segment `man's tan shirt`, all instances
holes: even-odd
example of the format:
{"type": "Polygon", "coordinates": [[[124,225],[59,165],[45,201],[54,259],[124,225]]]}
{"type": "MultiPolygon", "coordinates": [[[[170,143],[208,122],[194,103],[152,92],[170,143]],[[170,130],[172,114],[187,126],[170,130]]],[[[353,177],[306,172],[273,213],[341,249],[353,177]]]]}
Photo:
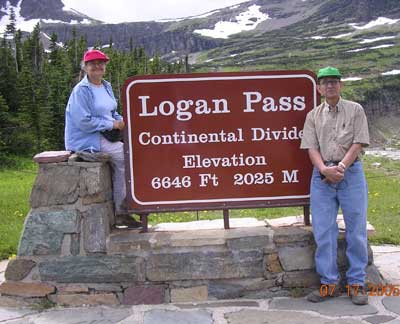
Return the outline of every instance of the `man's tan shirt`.
{"type": "Polygon", "coordinates": [[[302,150],[311,148],[319,150],[324,161],[341,161],[353,143],[359,143],[364,147],[369,145],[369,136],[367,120],[364,110],[360,104],[351,101],[345,100],[341,98],[336,107],[331,107],[325,102],[318,106],[308,113],[305,121],[301,146],[302,150]]]}

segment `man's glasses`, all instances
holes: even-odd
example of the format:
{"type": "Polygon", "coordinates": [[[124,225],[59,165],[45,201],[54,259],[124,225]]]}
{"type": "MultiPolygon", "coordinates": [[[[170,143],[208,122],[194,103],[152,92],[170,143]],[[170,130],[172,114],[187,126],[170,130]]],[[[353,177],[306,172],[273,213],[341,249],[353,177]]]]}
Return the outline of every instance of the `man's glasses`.
{"type": "Polygon", "coordinates": [[[320,84],[323,86],[329,86],[327,85],[336,86],[340,83],[340,80],[336,79],[332,79],[334,80],[321,80],[320,84]]]}

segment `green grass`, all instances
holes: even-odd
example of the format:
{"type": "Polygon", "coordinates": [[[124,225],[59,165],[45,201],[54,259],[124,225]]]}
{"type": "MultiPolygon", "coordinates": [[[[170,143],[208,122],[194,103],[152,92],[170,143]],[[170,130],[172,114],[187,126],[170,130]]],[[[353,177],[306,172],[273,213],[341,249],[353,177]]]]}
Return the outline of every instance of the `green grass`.
{"type": "Polygon", "coordinates": [[[369,192],[369,197],[368,220],[374,226],[377,234],[370,238],[370,242],[379,244],[383,243],[400,244],[400,161],[395,161],[387,159],[368,156],[365,160],[364,165],[367,177],[369,192]],[[381,163],[379,167],[372,165],[375,163],[381,163]]]}
{"type": "MultiPolygon", "coordinates": [[[[185,222],[201,220],[223,219],[223,212],[220,210],[214,210],[212,211],[192,211],[172,213],[160,213],[150,214],[149,219],[149,223],[153,225],[155,224],[167,222],[185,222]]],[[[242,218],[247,217],[256,218],[260,220],[268,218],[277,218],[287,216],[299,215],[303,213],[303,207],[289,207],[285,208],[273,208],[251,209],[236,209],[229,211],[229,218],[242,218]]]]}
{"type": "MultiPolygon", "coordinates": [[[[376,235],[370,238],[371,242],[377,244],[385,243],[400,244],[400,161],[396,161],[380,158],[365,156],[364,162],[369,188],[369,203],[368,220],[376,228],[376,235]],[[380,162],[379,167],[373,165],[380,162]]],[[[29,210],[29,196],[37,171],[37,165],[27,159],[20,159],[17,167],[0,170],[0,260],[16,253],[19,240],[23,226],[24,220],[29,210]]],[[[189,212],[152,214],[148,217],[151,225],[163,222],[179,222],[222,218],[222,211],[203,211],[199,212],[189,212]]],[[[292,215],[300,215],[304,210],[300,207],[291,207],[289,208],[278,208],[231,210],[230,217],[253,217],[258,219],[273,218],[292,215]]]]}
{"type": "Polygon", "coordinates": [[[11,255],[16,253],[19,240],[23,226],[24,220],[29,210],[29,196],[37,171],[37,165],[27,159],[19,159],[17,166],[12,169],[6,169],[0,170],[0,259],[3,259],[11,255]]]}

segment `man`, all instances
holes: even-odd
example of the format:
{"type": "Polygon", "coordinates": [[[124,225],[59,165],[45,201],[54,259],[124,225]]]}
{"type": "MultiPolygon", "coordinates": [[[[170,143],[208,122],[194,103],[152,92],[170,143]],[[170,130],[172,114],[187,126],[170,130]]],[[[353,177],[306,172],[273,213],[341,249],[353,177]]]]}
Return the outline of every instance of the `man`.
{"type": "Polygon", "coordinates": [[[317,77],[318,81],[317,90],[326,99],[323,103],[309,112],[306,118],[301,146],[302,149],[308,149],[309,156],[314,167],[311,182],[311,208],[313,232],[317,247],[315,255],[316,269],[320,277],[321,287],[307,296],[308,300],[312,302],[320,302],[332,297],[340,296],[340,278],[337,263],[337,250],[338,228],[336,220],[339,206],[342,210],[346,227],[346,240],[347,244],[346,253],[349,265],[346,275],[348,285],[346,291],[351,296],[353,304],[362,305],[369,303],[364,287],[366,274],[365,270],[368,262],[366,221],[368,192],[362,164],[359,158],[362,153],[362,148],[369,145],[369,138],[367,120],[363,108],[357,103],[342,99],[340,94],[342,89],[341,74],[337,68],[327,67],[319,70],[317,77]]]}

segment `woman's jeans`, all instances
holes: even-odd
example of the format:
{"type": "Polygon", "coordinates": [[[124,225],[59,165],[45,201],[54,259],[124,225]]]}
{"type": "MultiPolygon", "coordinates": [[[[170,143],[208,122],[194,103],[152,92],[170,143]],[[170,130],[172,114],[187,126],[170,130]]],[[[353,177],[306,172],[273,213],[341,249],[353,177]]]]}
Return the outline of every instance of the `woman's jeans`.
{"type": "Polygon", "coordinates": [[[346,251],[349,267],[346,273],[347,281],[348,285],[363,285],[365,280],[366,273],[365,271],[368,261],[366,217],[367,211],[368,190],[361,161],[357,161],[345,171],[344,179],[340,183],[330,184],[322,182],[318,169],[314,167],[311,183],[311,203],[312,223],[314,235],[317,246],[315,257],[316,269],[320,276],[322,284],[338,284],[340,279],[337,262],[337,252],[338,226],[336,222],[339,206],[342,208],[346,229],[346,238],[347,246],[346,251]]]}

